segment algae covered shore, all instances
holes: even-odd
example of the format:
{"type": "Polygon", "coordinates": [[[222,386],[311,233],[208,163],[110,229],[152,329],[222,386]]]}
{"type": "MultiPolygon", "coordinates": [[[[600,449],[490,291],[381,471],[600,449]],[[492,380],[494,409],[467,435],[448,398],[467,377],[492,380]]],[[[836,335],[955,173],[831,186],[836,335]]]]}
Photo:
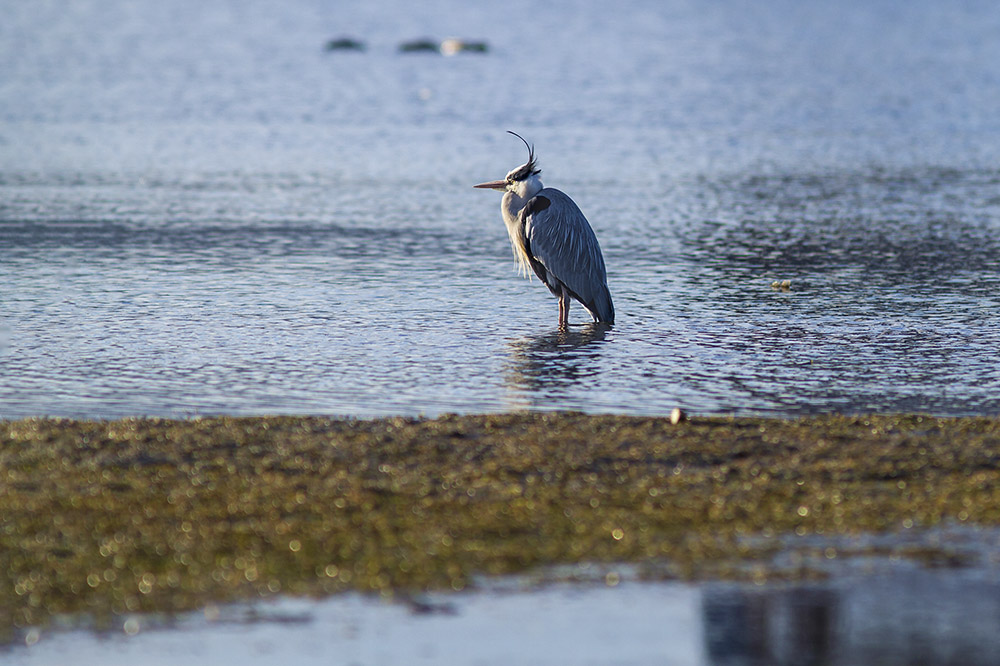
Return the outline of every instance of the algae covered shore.
{"type": "Polygon", "coordinates": [[[352,590],[402,594],[423,589],[464,589],[480,575],[525,572],[551,564],[632,562],[673,578],[737,575],[748,561],[765,562],[773,536],[916,530],[949,521],[1000,526],[1000,419],[986,418],[941,419],[924,416],[819,417],[796,420],[748,418],[698,418],[674,424],[668,419],[555,413],[518,413],[415,419],[346,420],[298,417],[91,421],[33,419],[0,423],[0,631],[47,621],[54,614],[84,612],[97,618],[125,612],[185,610],[213,603],[278,594],[317,595],[352,590]]]}

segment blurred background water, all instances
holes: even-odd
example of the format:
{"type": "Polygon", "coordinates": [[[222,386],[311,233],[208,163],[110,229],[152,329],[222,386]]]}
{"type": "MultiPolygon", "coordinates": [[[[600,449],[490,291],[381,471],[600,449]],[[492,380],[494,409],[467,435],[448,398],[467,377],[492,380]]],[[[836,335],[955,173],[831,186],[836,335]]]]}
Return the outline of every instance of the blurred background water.
{"type": "Polygon", "coordinates": [[[947,415],[1000,413],[1000,113],[1000,8],[986,1],[698,2],[684,0],[587,3],[332,2],[316,0],[137,3],[120,0],[8,3],[0,26],[0,417],[317,413],[363,416],[488,411],[527,408],[662,414],[677,405],[695,413],[793,415],[821,412],[921,411],[947,415]],[[499,213],[499,196],[470,188],[524,162],[525,150],[505,129],[518,131],[535,144],[546,184],[568,192],[587,214],[603,246],[619,319],[612,330],[593,329],[577,304],[568,333],[556,330],[557,302],[537,283],[518,279],[499,213]],[[488,53],[400,53],[399,43],[423,37],[483,40],[488,53]],[[344,35],[365,41],[365,51],[326,51],[325,42],[344,35]]]}

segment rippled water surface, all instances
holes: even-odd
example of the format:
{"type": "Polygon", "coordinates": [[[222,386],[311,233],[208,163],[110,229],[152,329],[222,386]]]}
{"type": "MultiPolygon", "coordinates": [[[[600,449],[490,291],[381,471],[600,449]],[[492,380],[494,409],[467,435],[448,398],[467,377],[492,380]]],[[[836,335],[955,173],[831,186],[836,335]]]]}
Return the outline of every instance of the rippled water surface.
{"type": "Polygon", "coordinates": [[[922,411],[951,415],[1000,413],[1000,84],[1000,11],[991,2],[739,3],[635,2],[610,15],[602,4],[510,2],[500,9],[446,2],[338,5],[302,0],[288,3],[18,3],[0,25],[0,417],[314,413],[372,416],[531,408],[661,414],[676,406],[702,414],[922,411]],[[499,195],[470,188],[524,162],[524,149],[505,129],[515,129],[535,143],[546,183],[570,193],[589,217],[604,250],[619,319],[613,328],[594,328],[577,304],[569,331],[556,329],[557,302],[537,283],[517,278],[499,212],[499,195]],[[486,54],[400,54],[398,43],[422,36],[486,39],[486,54]],[[367,41],[365,52],[324,52],[325,40],[346,33],[367,41]]]}

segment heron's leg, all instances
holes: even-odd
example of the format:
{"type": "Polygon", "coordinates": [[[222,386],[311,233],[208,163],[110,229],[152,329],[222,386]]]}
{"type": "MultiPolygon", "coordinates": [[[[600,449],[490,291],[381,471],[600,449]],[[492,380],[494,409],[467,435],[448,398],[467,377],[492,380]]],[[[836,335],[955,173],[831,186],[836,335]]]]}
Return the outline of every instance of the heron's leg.
{"type": "Polygon", "coordinates": [[[561,289],[561,294],[559,298],[559,327],[563,328],[568,326],[568,320],[570,305],[570,296],[568,290],[563,286],[561,289]]]}

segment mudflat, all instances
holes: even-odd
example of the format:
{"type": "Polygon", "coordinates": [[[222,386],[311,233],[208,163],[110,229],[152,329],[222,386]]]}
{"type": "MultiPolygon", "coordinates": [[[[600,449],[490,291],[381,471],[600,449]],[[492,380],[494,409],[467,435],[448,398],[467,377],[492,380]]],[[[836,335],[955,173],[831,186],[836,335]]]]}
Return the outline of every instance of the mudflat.
{"type": "MultiPolygon", "coordinates": [[[[786,575],[766,565],[782,537],[918,530],[950,522],[1000,526],[1000,418],[936,418],[918,415],[827,416],[790,420],[755,418],[694,418],[674,424],[670,419],[570,413],[509,413],[505,414],[363,420],[303,417],[203,418],[188,420],[133,419],[102,421],[32,419],[0,422],[0,622],[6,628],[46,622],[53,614],[85,612],[99,618],[132,611],[180,611],[214,603],[278,594],[321,595],[354,589],[389,595],[427,589],[464,589],[482,575],[518,573],[558,564],[630,562],[654,576],[685,578],[786,575]]],[[[902,554],[947,560],[947,551],[902,554]]]]}

